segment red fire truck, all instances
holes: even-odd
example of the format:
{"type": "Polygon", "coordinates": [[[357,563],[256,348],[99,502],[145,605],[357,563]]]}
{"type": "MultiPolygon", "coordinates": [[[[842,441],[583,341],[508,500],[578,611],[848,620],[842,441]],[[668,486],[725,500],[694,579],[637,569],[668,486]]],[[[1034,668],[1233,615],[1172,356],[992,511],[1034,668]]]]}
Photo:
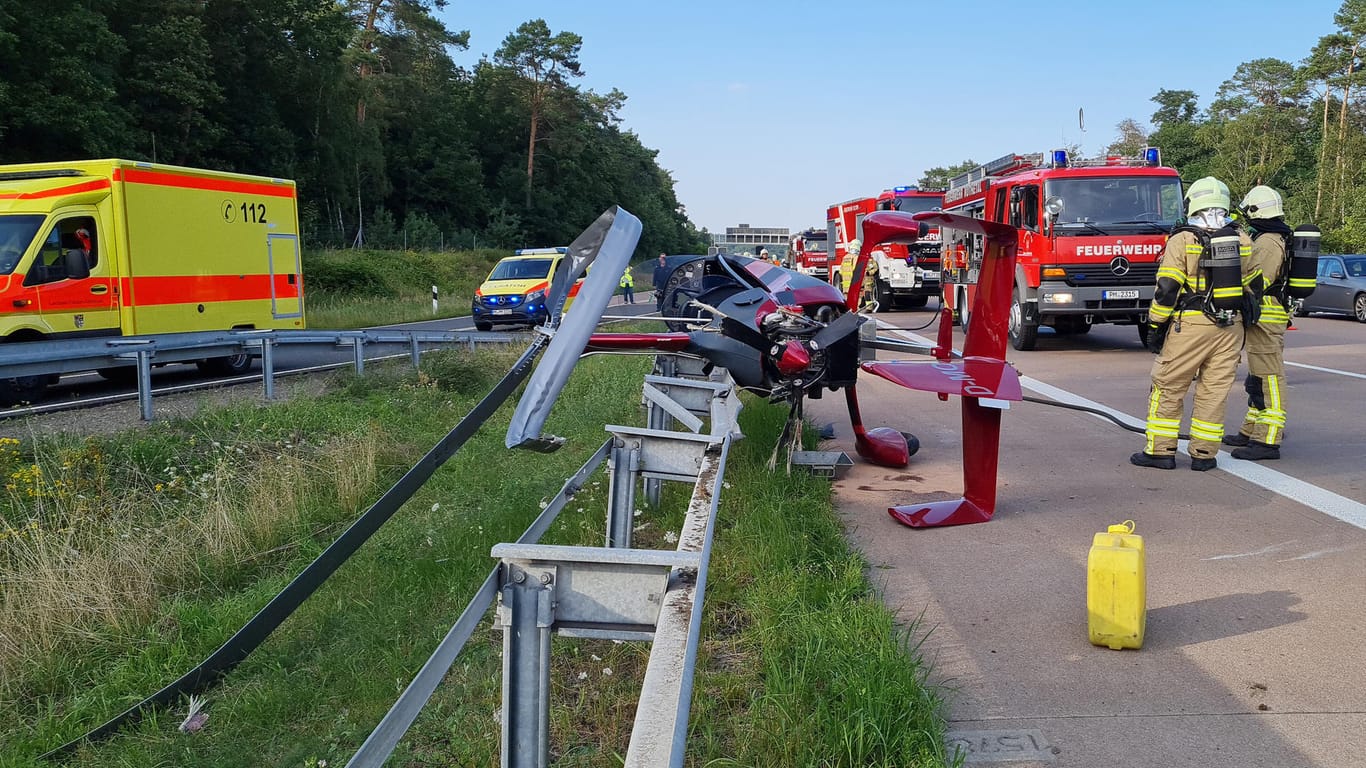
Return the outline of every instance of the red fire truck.
{"type": "MultiPolygon", "coordinates": [[[[925,307],[930,297],[940,295],[940,233],[936,227],[914,245],[885,244],[870,254],[877,270],[874,289],[879,311],[884,311],[899,303],[912,307],[925,307]]],[[[937,209],[943,206],[944,194],[942,190],[922,190],[912,186],[899,186],[885,191],[876,197],[860,198],[829,207],[827,211],[827,226],[835,243],[830,281],[846,293],[854,260],[847,247],[852,239],[862,240],[862,219],[874,210],[897,210],[913,213],[937,209]]]]}
{"type": "Polygon", "coordinates": [[[828,241],[827,230],[812,227],[799,233],[791,238],[787,257],[789,261],[788,266],[800,273],[817,277],[823,280],[828,280],[829,268],[827,247],[828,241]]]}
{"type": "MultiPolygon", "coordinates": [[[[1009,154],[953,178],[945,195],[944,210],[1013,225],[1019,229],[1018,256],[1008,338],[1016,350],[1034,349],[1040,325],[1062,334],[1087,333],[1095,323],[1136,324],[1141,335],[1146,332],[1146,315],[1154,290],[1157,266],[1167,235],[1181,215],[1182,189],[1177,171],[1161,165],[1158,148],[1148,148],[1134,157],[1111,156],[1087,160],[1073,159],[1063,150],[1025,155],[1009,154]]],[[[966,329],[982,255],[981,237],[950,231],[944,243],[943,299],[966,329]]]]}

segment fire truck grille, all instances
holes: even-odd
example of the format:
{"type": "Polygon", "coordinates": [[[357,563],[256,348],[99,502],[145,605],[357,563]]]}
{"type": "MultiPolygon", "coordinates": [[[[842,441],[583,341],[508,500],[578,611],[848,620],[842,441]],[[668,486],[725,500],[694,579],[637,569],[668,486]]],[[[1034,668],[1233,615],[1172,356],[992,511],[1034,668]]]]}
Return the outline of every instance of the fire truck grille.
{"type": "Polygon", "coordinates": [[[1080,287],[1091,285],[1155,285],[1158,263],[1130,263],[1126,274],[1117,275],[1108,264],[1066,265],[1066,282],[1069,286],[1080,287]]]}

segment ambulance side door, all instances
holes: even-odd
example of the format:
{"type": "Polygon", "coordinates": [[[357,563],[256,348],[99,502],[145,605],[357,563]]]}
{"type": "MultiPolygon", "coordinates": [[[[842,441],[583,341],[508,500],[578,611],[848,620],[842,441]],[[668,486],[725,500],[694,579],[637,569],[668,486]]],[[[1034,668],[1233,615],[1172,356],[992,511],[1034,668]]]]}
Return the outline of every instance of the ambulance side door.
{"type": "Polygon", "coordinates": [[[112,255],[106,253],[106,236],[113,234],[98,224],[97,211],[93,207],[69,209],[54,216],[47,231],[43,234],[39,250],[25,277],[24,285],[33,289],[38,311],[51,334],[62,336],[118,335],[119,327],[112,255]],[[83,252],[89,274],[69,274],[67,254],[73,251],[83,252]]]}

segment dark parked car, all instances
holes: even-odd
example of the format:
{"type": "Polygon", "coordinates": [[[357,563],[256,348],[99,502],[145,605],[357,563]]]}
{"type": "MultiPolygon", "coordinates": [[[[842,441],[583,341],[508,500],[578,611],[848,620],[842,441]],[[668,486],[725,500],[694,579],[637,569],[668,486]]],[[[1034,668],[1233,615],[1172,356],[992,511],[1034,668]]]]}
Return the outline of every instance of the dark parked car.
{"type": "Polygon", "coordinates": [[[1302,316],[1314,312],[1320,312],[1351,315],[1360,322],[1366,323],[1366,255],[1346,255],[1326,254],[1319,257],[1315,291],[1299,307],[1297,313],[1302,316]]]}

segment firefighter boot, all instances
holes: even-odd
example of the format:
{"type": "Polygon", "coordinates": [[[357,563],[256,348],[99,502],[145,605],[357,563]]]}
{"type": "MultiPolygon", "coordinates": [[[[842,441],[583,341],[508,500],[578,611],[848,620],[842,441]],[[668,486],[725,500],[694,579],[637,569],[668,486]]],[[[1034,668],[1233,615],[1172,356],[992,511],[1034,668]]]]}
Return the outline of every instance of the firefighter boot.
{"type": "Polygon", "coordinates": [[[1217,461],[1215,457],[1199,458],[1201,457],[1192,457],[1191,468],[1194,471],[1202,472],[1211,470],[1217,467],[1217,461]]]}
{"type": "Polygon", "coordinates": [[[1225,434],[1221,440],[1224,445],[1239,447],[1247,446],[1250,441],[1250,437],[1240,432],[1231,435],[1225,434]]]}
{"type": "Polygon", "coordinates": [[[1234,458],[1253,461],[1270,460],[1276,460],[1280,458],[1279,446],[1251,440],[1248,445],[1235,449],[1231,454],[1234,458]]]}
{"type": "Polygon", "coordinates": [[[1130,463],[1136,466],[1168,470],[1175,469],[1175,458],[1173,455],[1157,456],[1143,452],[1131,454],[1130,463]]]}

